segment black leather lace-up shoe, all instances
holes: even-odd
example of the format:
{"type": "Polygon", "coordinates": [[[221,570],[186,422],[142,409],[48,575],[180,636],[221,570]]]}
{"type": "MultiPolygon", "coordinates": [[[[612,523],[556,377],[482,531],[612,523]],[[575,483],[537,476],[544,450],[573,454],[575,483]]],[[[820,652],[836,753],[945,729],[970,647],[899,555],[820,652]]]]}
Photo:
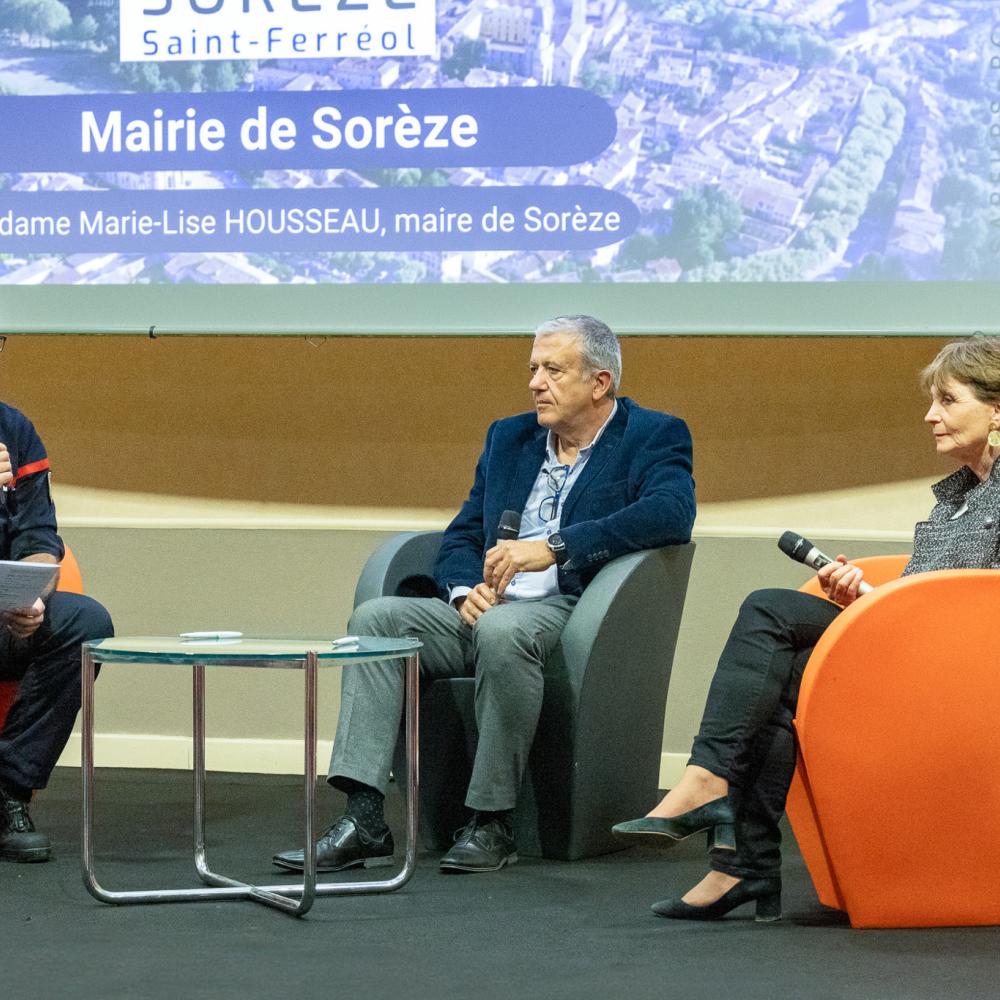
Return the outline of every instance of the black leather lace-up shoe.
{"type": "Polygon", "coordinates": [[[496,818],[484,822],[477,815],[457,833],[454,845],[440,861],[440,869],[444,872],[482,872],[495,871],[518,861],[512,827],[496,818]]]}
{"type": "Polygon", "coordinates": [[[28,810],[28,803],[13,797],[0,787],[0,860],[25,863],[48,861],[51,855],[51,843],[48,837],[36,831],[28,810]]]}
{"type": "MultiPolygon", "coordinates": [[[[372,868],[393,865],[394,838],[388,828],[379,836],[372,836],[351,817],[343,816],[321,835],[317,843],[317,872],[334,872],[353,867],[372,868]]],[[[304,870],[304,851],[298,850],[284,852],[273,856],[272,861],[279,868],[300,872],[304,870]]]]}

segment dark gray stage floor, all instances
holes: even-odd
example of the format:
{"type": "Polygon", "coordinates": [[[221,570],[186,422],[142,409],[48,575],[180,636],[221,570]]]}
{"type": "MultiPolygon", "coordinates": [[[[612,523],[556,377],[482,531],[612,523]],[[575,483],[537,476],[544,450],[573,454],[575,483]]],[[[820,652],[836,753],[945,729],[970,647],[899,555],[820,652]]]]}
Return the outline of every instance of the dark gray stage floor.
{"type": "MultiPolygon", "coordinates": [[[[0,864],[0,996],[33,1000],[68,998],[311,998],[472,1000],[476,998],[694,1000],[781,998],[888,1000],[994,998],[1000,995],[1000,935],[995,928],[854,932],[841,914],[820,907],[792,842],[787,851],[784,922],[757,926],[749,906],[716,924],[665,921],[649,914],[648,903],[686,889],[704,870],[703,844],[686,843],[670,852],[636,848],[603,858],[571,863],[528,860],[497,874],[441,876],[434,856],[424,855],[411,883],[393,895],[321,899],[302,921],[248,902],[109,907],[88,896],[79,875],[78,771],[61,769],[32,811],[57,844],[59,856],[49,865],[0,864]]],[[[97,871],[106,889],[197,886],[190,859],[190,776],[181,772],[108,770],[99,772],[97,871]]],[[[248,880],[279,882],[268,862],[271,852],[299,842],[299,782],[290,778],[214,775],[210,777],[210,859],[215,869],[248,880]]],[[[339,798],[324,787],[321,797],[324,820],[339,798]]]]}

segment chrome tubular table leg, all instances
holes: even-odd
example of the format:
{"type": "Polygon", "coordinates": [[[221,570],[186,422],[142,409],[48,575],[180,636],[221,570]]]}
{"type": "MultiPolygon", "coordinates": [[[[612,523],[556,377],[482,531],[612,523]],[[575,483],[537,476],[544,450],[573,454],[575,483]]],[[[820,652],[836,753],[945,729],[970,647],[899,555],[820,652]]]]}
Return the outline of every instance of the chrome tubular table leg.
{"type": "Polygon", "coordinates": [[[303,662],[305,695],[304,804],[305,831],[303,883],[253,886],[211,871],[207,864],[205,826],[206,767],[205,762],[204,665],[193,664],[194,835],[195,865],[198,875],[209,888],[113,891],[102,889],[95,876],[93,846],[93,797],[94,765],[93,746],[95,661],[86,645],[82,654],[82,845],[83,877],[86,888],[99,901],[112,904],[178,902],[206,900],[252,899],[294,915],[305,915],[318,895],[353,894],[395,891],[411,879],[416,867],[419,787],[419,653],[405,658],[405,731],[408,790],[406,848],[403,869],[393,878],[381,881],[317,884],[315,802],[317,711],[317,655],[312,651],[303,662]]]}
{"type": "Polygon", "coordinates": [[[296,916],[304,915],[312,906],[317,894],[317,876],[315,798],[317,765],[316,758],[317,724],[317,681],[318,659],[314,651],[307,655],[304,667],[304,702],[304,833],[303,880],[301,885],[260,887],[254,887],[251,892],[252,898],[277,907],[296,916]],[[298,903],[288,897],[300,896],[298,903]]]}
{"type": "Polygon", "coordinates": [[[82,855],[83,881],[88,891],[101,902],[112,904],[171,902],[215,898],[238,899],[247,898],[250,892],[245,888],[233,889],[117,891],[105,890],[97,881],[94,864],[93,837],[93,814],[94,755],[93,751],[95,662],[88,648],[84,646],[82,654],[82,803],[82,855]]]}
{"type": "MultiPolygon", "coordinates": [[[[343,883],[321,883],[315,886],[316,896],[380,893],[394,891],[407,883],[415,871],[418,843],[419,762],[418,757],[419,733],[419,655],[415,654],[405,659],[405,736],[407,755],[407,776],[408,788],[406,845],[404,866],[392,879],[343,883]]],[[[262,888],[266,891],[275,891],[294,896],[303,890],[297,885],[275,885],[262,888]]]]}
{"type": "Polygon", "coordinates": [[[418,844],[419,776],[419,653],[406,659],[406,725],[405,730],[407,769],[407,839],[402,884],[409,880],[415,870],[418,844]]]}
{"type": "Polygon", "coordinates": [[[104,902],[113,902],[98,884],[94,870],[92,828],[93,820],[93,783],[94,771],[93,756],[94,696],[94,661],[90,651],[85,645],[82,652],[81,673],[81,723],[82,727],[81,740],[82,816],[82,873],[85,886],[94,897],[104,902]]]}
{"type": "Polygon", "coordinates": [[[317,656],[311,652],[303,662],[305,695],[305,825],[306,829],[305,870],[302,886],[293,886],[289,895],[283,886],[257,887],[212,871],[207,864],[205,828],[206,746],[204,708],[204,665],[193,665],[193,715],[195,826],[195,868],[201,880],[214,888],[204,892],[217,893],[223,889],[242,889],[242,896],[297,916],[304,915],[311,907],[315,898],[316,872],[314,831],[316,754],[317,682],[317,656]]]}
{"type": "MultiPolygon", "coordinates": [[[[419,734],[419,654],[405,658],[405,736],[407,755],[407,775],[408,789],[406,845],[404,866],[396,876],[386,880],[343,883],[320,883],[314,888],[317,896],[379,893],[393,891],[403,886],[413,875],[416,865],[418,838],[419,761],[418,756],[419,734]]],[[[261,891],[279,892],[289,896],[299,894],[304,888],[294,884],[261,887],[261,891]]]]}
{"type": "Polygon", "coordinates": [[[206,853],[205,818],[205,798],[206,776],[205,747],[204,665],[194,663],[192,667],[193,745],[194,818],[194,834],[195,840],[194,851],[196,871],[203,882],[209,885],[218,885],[217,876],[208,869],[206,853]]]}

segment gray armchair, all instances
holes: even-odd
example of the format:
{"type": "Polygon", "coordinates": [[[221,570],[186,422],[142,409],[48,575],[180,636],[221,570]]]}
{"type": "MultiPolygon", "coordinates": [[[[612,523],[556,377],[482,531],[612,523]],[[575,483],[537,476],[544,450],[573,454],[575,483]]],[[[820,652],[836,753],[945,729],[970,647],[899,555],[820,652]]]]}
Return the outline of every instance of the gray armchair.
{"type": "MultiPolygon", "coordinates": [[[[623,846],[609,832],[615,822],[647,812],[657,794],[665,702],[694,547],[693,543],[630,554],[611,561],[595,577],[572,612],[555,653],[545,667],[545,694],[540,720],[515,815],[515,835],[520,854],[570,860],[607,853],[623,846]]],[[[423,686],[420,705],[421,831],[425,847],[446,850],[467,817],[463,804],[476,742],[473,678],[440,679],[423,686]]],[[[439,531],[395,535],[374,552],[363,569],[355,594],[355,606],[370,598],[394,594],[405,577],[430,573],[442,537],[439,531]]]]}

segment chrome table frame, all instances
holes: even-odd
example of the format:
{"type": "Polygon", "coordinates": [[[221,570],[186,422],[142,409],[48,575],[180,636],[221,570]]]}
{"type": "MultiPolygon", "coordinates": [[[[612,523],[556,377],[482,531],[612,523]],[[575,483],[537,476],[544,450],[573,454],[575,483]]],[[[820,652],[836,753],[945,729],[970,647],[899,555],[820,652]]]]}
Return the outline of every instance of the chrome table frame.
{"type": "MultiPolygon", "coordinates": [[[[193,667],[194,860],[197,875],[209,888],[113,891],[103,888],[95,877],[93,823],[94,750],[93,745],[95,664],[104,662],[94,656],[88,644],[84,644],[82,654],[82,857],[84,885],[97,900],[111,904],[130,904],[249,899],[300,917],[309,911],[317,896],[391,892],[403,886],[413,875],[416,864],[419,790],[418,727],[419,689],[419,651],[394,657],[372,655],[369,659],[405,659],[405,740],[407,763],[406,847],[403,868],[390,879],[343,883],[317,883],[315,796],[316,788],[317,688],[318,655],[314,650],[300,660],[277,660],[236,658],[229,662],[218,657],[200,664],[189,657],[175,661],[193,667]],[[304,673],[304,829],[305,833],[303,883],[256,886],[213,872],[208,866],[205,838],[205,686],[204,669],[206,665],[303,669],[304,673]]],[[[120,654],[116,654],[114,662],[129,662],[120,654]]],[[[353,660],[364,662],[359,654],[353,660]]]]}

